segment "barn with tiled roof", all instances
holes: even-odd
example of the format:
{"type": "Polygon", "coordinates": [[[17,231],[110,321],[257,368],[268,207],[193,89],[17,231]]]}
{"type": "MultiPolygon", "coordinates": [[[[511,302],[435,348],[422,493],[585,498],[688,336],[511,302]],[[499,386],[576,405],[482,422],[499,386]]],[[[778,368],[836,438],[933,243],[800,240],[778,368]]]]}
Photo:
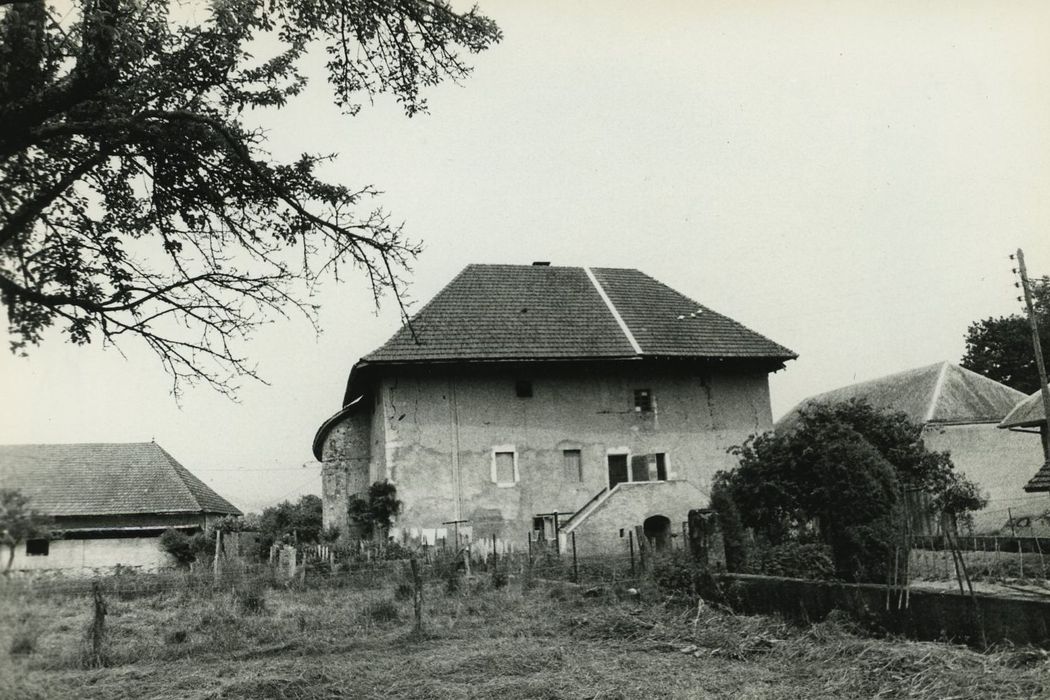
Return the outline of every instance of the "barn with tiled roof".
{"type": "Polygon", "coordinates": [[[343,397],[342,409],[322,424],[314,438],[314,453],[322,463],[326,523],[348,529],[346,501],[379,479],[393,480],[406,507],[398,523],[400,531],[425,540],[450,535],[442,523],[464,521],[459,530],[521,544],[529,533],[553,533],[570,515],[583,536],[581,507],[608,513],[622,507],[625,493],[656,493],[626,486],[664,484],[661,491],[687,491],[695,508],[715,471],[730,466],[726,448],[771,425],[767,377],[796,356],[788,348],[634,269],[539,265],[468,265],[385,343],[353,364],[343,397]]]}
{"type": "Polygon", "coordinates": [[[989,378],[949,362],[940,362],[837,388],[805,399],[775,423],[777,431],[793,430],[797,425],[800,413],[810,406],[860,399],[878,408],[903,413],[920,428],[923,441],[929,449],[949,452],[956,468],[977,483],[989,501],[987,507],[975,515],[975,527],[982,532],[1016,531],[1017,522],[1032,524],[1031,514],[1041,514],[1045,509],[1045,497],[1034,497],[1024,489],[1042,462],[1040,440],[997,428],[999,424],[1024,398],[1024,394],[989,378]]]}
{"type": "Polygon", "coordinates": [[[20,546],[11,567],[15,569],[57,569],[86,570],[122,566],[155,569],[171,563],[160,549],[157,538],[168,527],[190,532],[199,531],[220,518],[241,515],[241,511],[201,481],[160,446],[150,443],[100,443],[0,445],[0,489],[14,489],[29,499],[28,506],[52,519],[52,538],[33,540],[20,546]]]}

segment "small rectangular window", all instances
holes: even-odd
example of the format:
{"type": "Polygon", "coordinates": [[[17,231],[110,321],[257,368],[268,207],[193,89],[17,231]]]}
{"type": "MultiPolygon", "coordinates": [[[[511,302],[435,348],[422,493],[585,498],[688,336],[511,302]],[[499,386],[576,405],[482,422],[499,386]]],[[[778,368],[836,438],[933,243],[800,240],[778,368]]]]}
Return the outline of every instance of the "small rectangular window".
{"type": "Polygon", "coordinates": [[[499,486],[513,486],[518,480],[517,458],[513,446],[502,446],[493,449],[491,473],[491,480],[499,486]]]}
{"type": "Polygon", "coordinates": [[[656,476],[657,480],[664,481],[668,480],[666,464],[666,457],[665,453],[655,453],[656,476]]]}
{"type": "Polygon", "coordinates": [[[566,481],[573,482],[583,482],[582,461],[581,449],[568,449],[563,451],[563,477],[566,481]]]}
{"type": "Polygon", "coordinates": [[[533,388],[531,380],[517,380],[515,386],[516,396],[520,398],[531,398],[533,395],[533,388]]]}
{"type": "Polygon", "coordinates": [[[636,455],[631,457],[631,482],[649,481],[649,462],[647,456],[643,455],[636,455]]]}
{"type": "Polygon", "coordinates": [[[634,392],[634,403],[635,411],[640,412],[651,412],[653,404],[652,401],[652,393],[650,389],[636,389],[634,392]]]}
{"type": "Polygon", "coordinates": [[[26,541],[26,556],[45,556],[49,555],[49,539],[31,539],[26,541]]]}

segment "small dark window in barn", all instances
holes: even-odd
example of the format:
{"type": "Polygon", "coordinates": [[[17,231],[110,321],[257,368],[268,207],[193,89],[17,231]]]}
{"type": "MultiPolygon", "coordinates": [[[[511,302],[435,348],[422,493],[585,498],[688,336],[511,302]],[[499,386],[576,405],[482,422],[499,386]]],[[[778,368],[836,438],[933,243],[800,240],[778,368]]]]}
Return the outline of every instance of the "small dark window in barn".
{"type": "Polygon", "coordinates": [[[566,481],[573,482],[583,482],[582,459],[581,450],[577,449],[567,449],[563,451],[563,477],[566,481]]]}
{"type": "Polygon", "coordinates": [[[634,392],[634,407],[636,412],[651,412],[653,409],[652,390],[645,388],[647,389],[636,389],[634,392]]]}
{"type": "Polygon", "coordinates": [[[516,380],[515,386],[516,396],[520,398],[531,398],[533,395],[533,388],[531,380],[516,380]]]}
{"type": "Polygon", "coordinates": [[[32,539],[26,541],[26,556],[47,556],[49,553],[49,540],[44,538],[32,539]]]}

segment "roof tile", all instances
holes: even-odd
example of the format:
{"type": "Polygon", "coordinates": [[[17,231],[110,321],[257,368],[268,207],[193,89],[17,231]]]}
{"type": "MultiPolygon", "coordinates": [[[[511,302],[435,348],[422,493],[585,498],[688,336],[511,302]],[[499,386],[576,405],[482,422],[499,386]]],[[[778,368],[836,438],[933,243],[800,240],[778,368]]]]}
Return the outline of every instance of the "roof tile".
{"type": "MultiPolygon", "coordinates": [[[[468,265],[383,346],[362,359],[368,363],[470,360],[517,360],[638,357],[627,338],[583,268],[521,265],[468,265]]],[[[730,319],[702,306],[637,270],[601,268],[592,271],[641,347],[641,355],[705,358],[758,358],[783,360],[795,358],[794,353],[730,319]]]]}
{"type": "Polygon", "coordinates": [[[28,496],[33,507],[52,516],[117,515],[152,513],[202,512],[241,515],[239,510],[212,490],[155,443],[101,443],[85,444],[0,445],[0,487],[18,489],[28,496]]]}

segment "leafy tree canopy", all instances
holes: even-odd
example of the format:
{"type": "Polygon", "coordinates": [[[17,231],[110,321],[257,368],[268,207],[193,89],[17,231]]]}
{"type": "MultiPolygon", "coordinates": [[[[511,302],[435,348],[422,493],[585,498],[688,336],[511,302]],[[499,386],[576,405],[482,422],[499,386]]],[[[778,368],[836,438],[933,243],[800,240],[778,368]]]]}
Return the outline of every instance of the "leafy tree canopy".
{"type": "Polygon", "coordinates": [[[742,445],[730,450],[740,458],[739,467],[718,476],[719,487],[729,492],[744,524],[776,543],[797,539],[813,532],[831,547],[836,570],[845,579],[880,580],[900,524],[900,507],[904,490],[928,494],[935,508],[955,514],[983,507],[984,501],[973,484],[955,472],[948,453],[927,451],[921,440],[921,428],[908,420],[905,414],[880,411],[863,401],[856,400],[835,404],[819,404],[802,410],[794,430],[752,436],[742,445]]]}
{"type": "Polygon", "coordinates": [[[267,548],[272,542],[289,541],[294,539],[300,543],[319,543],[322,532],[322,499],[312,493],[303,496],[295,503],[284,501],[275,506],[264,509],[259,518],[258,526],[263,539],[267,541],[267,548]]]}
{"type": "Polygon", "coordinates": [[[458,13],[442,0],[218,0],[177,3],[170,0],[75,0],[59,10],[40,0],[0,0],[0,291],[15,352],[40,342],[46,329],[57,325],[72,342],[142,340],[152,349],[172,376],[175,393],[184,382],[204,381],[224,392],[233,392],[238,375],[256,376],[253,367],[235,349],[236,342],[273,315],[298,310],[313,318],[310,294],[318,282],[350,267],[368,277],[376,302],[386,289],[398,293],[400,277],[419,248],[370,201],[374,189],[324,181],[316,172],[328,155],[304,154],[292,162],[276,162],[266,151],[266,133],[245,120],[253,111],[279,109],[303,90],[309,79],[300,69],[310,51],[324,51],[327,81],[335,104],[350,116],[380,92],[392,95],[410,116],[427,109],[422,90],[445,79],[460,80],[471,71],[461,54],[482,51],[501,38],[497,26],[476,9],[458,13]]]}
{"type": "MultiPolygon", "coordinates": [[[[1030,324],[1026,316],[1020,313],[996,318],[991,317],[972,323],[967,330],[965,353],[960,365],[1030,395],[1041,388],[1037,369],[1030,324]]],[[[1031,281],[1045,364],[1050,367],[1050,277],[1045,277],[1031,281]]]]}
{"type": "Polygon", "coordinates": [[[0,489],[0,544],[8,547],[8,557],[5,566],[5,572],[9,570],[12,564],[16,548],[30,539],[49,537],[51,521],[49,517],[31,508],[29,498],[16,489],[0,489]]]}

